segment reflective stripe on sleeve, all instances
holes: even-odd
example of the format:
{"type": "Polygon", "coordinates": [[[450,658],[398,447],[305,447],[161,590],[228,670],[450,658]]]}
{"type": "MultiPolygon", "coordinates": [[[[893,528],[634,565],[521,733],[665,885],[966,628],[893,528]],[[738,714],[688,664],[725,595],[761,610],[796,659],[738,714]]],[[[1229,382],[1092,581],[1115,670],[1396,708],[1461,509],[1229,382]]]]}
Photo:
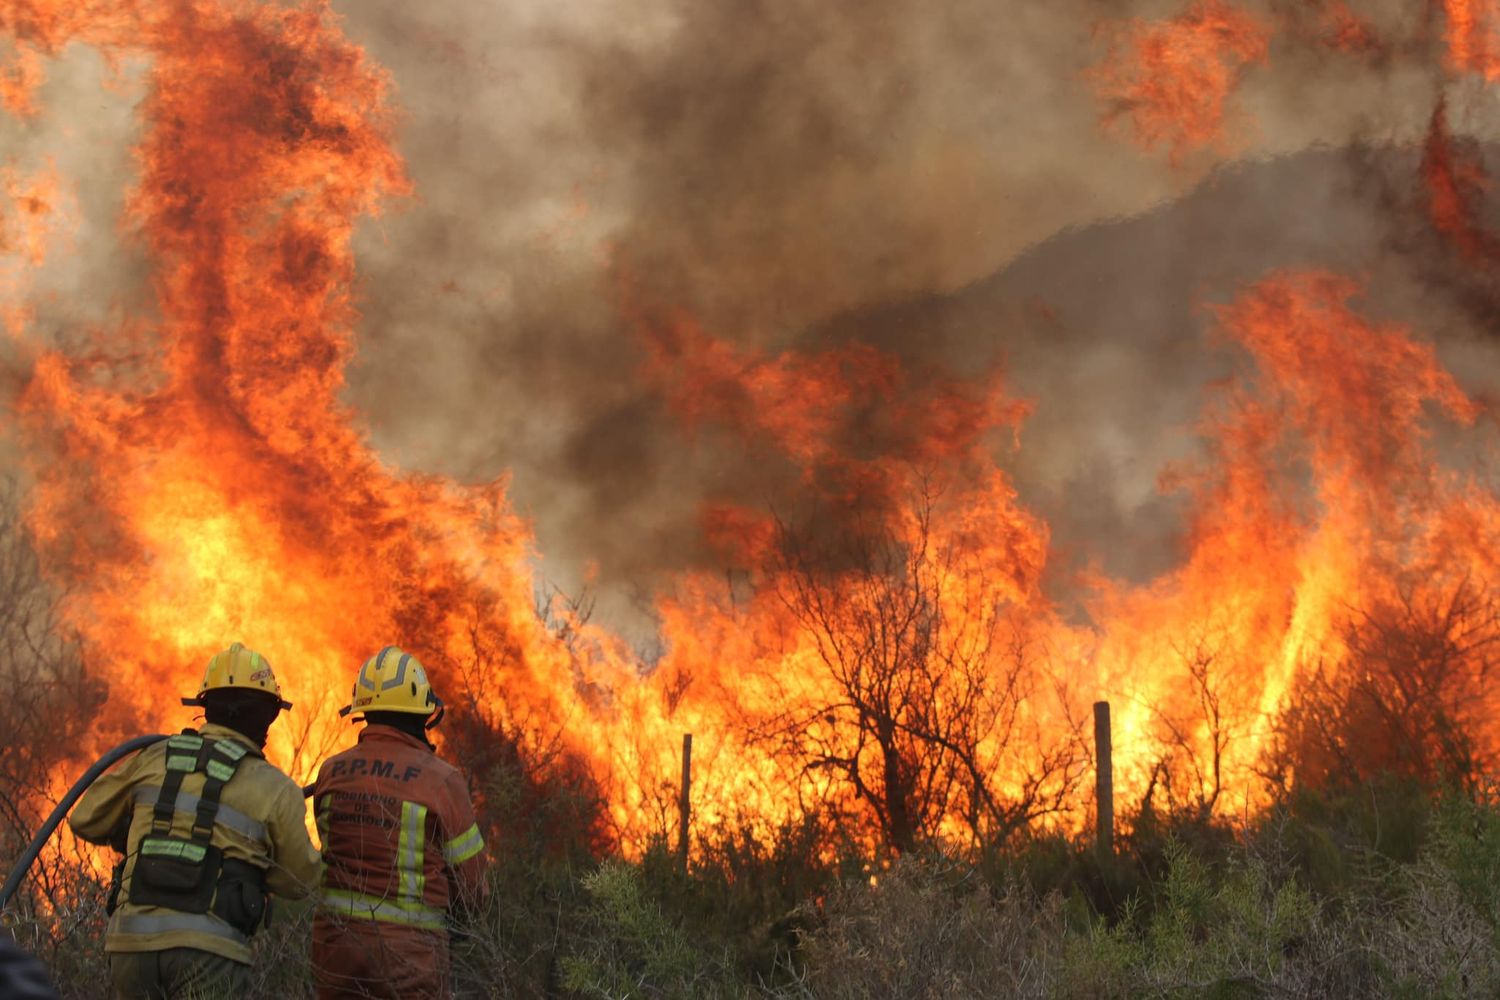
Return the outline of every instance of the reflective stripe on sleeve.
{"type": "Polygon", "coordinates": [[[463,833],[445,843],[443,850],[444,860],[451,865],[457,865],[474,857],[484,848],[484,842],[482,836],[476,823],[463,833]]]}
{"type": "Polygon", "coordinates": [[[340,915],[441,931],[446,926],[445,913],[441,910],[419,904],[412,904],[341,890],[325,890],[321,895],[320,908],[340,915]]]}
{"type": "Polygon", "coordinates": [[[398,847],[399,894],[403,903],[409,905],[420,905],[425,887],[424,863],[425,859],[425,823],[428,810],[426,806],[407,801],[402,804],[401,824],[398,847]]]}
{"type": "MultiPolygon", "coordinates": [[[[214,822],[241,834],[254,841],[265,843],[268,838],[265,825],[221,802],[214,822]]],[[[174,812],[195,815],[200,800],[198,795],[180,790],[174,804],[174,812]]],[[[153,805],[160,794],[160,786],[143,786],[135,787],[133,794],[135,801],[140,804],[153,805]]]]}
{"type": "Polygon", "coordinates": [[[114,917],[111,929],[118,934],[137,935],[149,935],[178,932],[193,932],[210,934],[244,945],[248,944],[248,938],[224,921],[211,914],[193,914],[172,912],[157,914],[139,914],[119,913],[114,917]]]}

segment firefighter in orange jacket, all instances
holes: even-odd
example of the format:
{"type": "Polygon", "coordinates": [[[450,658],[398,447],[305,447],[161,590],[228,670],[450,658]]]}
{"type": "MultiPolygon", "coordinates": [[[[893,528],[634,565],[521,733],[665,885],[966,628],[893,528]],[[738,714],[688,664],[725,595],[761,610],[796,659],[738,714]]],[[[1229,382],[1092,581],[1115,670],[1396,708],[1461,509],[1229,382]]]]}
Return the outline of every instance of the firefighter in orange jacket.
{"type": "Polygon", "coordinates": [[[90,843],[112,845],[126,855],[119,870],[105,942],[115,989],[125,999],[244,997],[251,987],[249,938],[263,921],[268,892],[291,899],[309,896],[319,877],[319,857],[308,836],[302,789],[261,755],[270,725],[289,703],[284,701],[268,661],[237,642],[209,660],[198,695],[182,702],[203,707],[207,724],[147,747],[94,782],[68,820],[74,833],[90,843]]]}
{"type": "Polygon", "coordinates": [[[312,958],[319,999],[383,997],[416,1000],[449,996],[448,919],[451,910],[472,908],[485,894],[483,842],[463,774],[436,756],[425,734],[441,720],[442,704],[433,692],[420,661],[397,647],[386,647],[362,665],[344,714],[362,715],[366,724],[356,746],[323,762],[314,787],[314,805],[325,864],[320,903],[314,920],[312,958]]]}

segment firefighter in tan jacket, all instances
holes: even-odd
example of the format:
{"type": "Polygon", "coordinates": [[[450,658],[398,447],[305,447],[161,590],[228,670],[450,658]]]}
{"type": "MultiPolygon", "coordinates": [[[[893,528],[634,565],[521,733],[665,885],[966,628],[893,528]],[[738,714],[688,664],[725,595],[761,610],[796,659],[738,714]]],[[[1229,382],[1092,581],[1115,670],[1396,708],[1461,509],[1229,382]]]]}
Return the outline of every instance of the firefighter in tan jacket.
{"type": "Polygon", "coordinates": [[[318,881],[321,860],[306,831],[304,799],[296,783],[262,757],[267,731],[281,710],[288,708],[267,660],[238,643],[210,659],[198,695],[182,702],[204,708],[206,724],[144,749],[96,781],[69,818],[74,833],[90,843],[111,845],[123,853],[106,941],[115,989],[123,999],[241,997],[251,989],[249,938],[262,923],[270,894],[293,899],[308,896],[318,881]]]}
{"type": "Polygon", "coordinates": [[[385,647],[361,667],[346,714],[362,715],[366,723],[356,746],[323,762],[314,789],[315,809],[325,861],[322,892],[313,928],[312,955],[318,1000],[441,1000],[449,996],[449,915],[478,906],[485,893],[484,845],[463,773],[435,755],[425,733],[441,719],[442,708],[418,659],[396,647],[385,647]]]}

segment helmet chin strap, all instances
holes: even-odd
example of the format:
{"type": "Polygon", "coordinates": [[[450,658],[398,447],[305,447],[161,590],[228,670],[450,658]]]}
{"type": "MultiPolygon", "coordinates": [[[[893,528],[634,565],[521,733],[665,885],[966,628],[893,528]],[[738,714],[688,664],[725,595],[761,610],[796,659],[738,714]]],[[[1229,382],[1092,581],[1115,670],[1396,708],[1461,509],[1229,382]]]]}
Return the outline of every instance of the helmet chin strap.
{"type": "Polygon", "coordinates": [[[445,707],[442,701],[433,696],[433,700],[437,707],[433,714],[427,721],[424,728],[429,731],[435,729],[441,722],[445,714],[445,707]]]}

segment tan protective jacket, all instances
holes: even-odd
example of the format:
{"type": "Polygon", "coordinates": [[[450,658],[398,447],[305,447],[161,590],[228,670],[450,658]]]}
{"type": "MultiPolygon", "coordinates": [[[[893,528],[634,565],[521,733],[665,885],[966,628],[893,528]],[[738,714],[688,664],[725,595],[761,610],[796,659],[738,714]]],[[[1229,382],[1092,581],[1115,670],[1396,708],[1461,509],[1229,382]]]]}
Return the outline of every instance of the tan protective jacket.
{"type": "MultiPolygon", "coordinates": [[[[264,870],[266,887],[272,894],[291,899],[306,897],[317,884],[321,860],[307,832],[302,791],[287,775],[260,757],[246,757],[222,790],[211,841],[227,858],[240,859],[264,870]]],[[[114,843],[127,822],[125,884],[128,888],[140,840],[151,828],[152,813],[166,775],[166,741],[140,751],[99,778],[84,795],[69,818],[70,827],[79,838],[100,845],[114,843]]],[[[138,906],[129,902],[127,888],[106,930],[106,952],[158,951],[178,947],[196,948],[247,964],[251,961],[248,938],[212,913],[192,914],[156,906],[138,906]]],[[[177,796],[171,833],[188,837],[206,776],[197,772],[186,776],[177,796]]],[[[219,740],[229,739],[256,750],[250,739],[227,727],[209,724],[198,730],[202,737],[219,740]]]]}

